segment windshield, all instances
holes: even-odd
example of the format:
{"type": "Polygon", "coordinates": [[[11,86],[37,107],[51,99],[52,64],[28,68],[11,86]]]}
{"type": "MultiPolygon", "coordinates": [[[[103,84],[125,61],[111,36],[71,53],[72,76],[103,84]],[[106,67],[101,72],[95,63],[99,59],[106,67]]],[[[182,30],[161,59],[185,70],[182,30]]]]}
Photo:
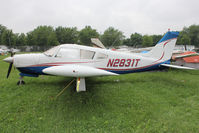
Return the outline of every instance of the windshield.
{"type": "Polygon", "coordinates": [[[58,50],[59,46],[56,46],[44,52],[45,55],[49,56],[53,56],[57,50],[58,50]]]}

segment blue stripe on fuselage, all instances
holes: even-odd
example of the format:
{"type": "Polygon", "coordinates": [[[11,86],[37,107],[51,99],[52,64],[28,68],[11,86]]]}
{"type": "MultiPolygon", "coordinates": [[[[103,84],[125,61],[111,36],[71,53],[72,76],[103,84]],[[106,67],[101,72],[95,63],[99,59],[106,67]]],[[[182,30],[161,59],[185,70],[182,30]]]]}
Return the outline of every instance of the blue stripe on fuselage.
{"type": "MultiPolygon", "coordinates": [[[[130,73],[141,72],[155,70],[161,69],[163,67],[160,67],[160,64],[170,64],[170,61],[169,60],[158,64],[156,64],[152,66],[139,69],[125,70],[105,70],[111,72],[118,74],[125,74],[130,73]]],[[[41,71],[46,68],[50,67],[52,66],[37,66],[35,67],[18,67],[17,69],[22,73],[26,74],[41,75],[48,75],[44,73],[41,71]]]]}
{"type": "Polygon", "coordinates": [[[150,71],[163,69],[166,67],[162,67],[159,65],[164,64],[170,64],[170,60],[164,62],[157,64],[156,64],[152,66],[139,69],[125,70],[105,70],[111,72],[118,74],[122,74],[133,73],[139,72],[150,71]]]}
{"type": "Polygon", "coordinates": [[[46,74],[41,71],[46,68],[50,67],[52,66],[38,66],[40,67],[36,66],[38,67],[18,67],[17,69],[22,73],[29,74],[40,75],[44,75],[46,74]]]}

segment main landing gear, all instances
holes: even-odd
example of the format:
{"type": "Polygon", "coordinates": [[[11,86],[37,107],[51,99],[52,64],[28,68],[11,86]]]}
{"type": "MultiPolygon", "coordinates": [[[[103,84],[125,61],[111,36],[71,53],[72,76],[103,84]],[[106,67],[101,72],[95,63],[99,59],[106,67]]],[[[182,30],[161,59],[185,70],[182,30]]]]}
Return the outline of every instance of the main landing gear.
{"type": "Polygon", "coordinates": [[[23,76],[20,76],[19,81],[18,80],[17,85],[24,85],[25,83],[23,80],[23,76]]]}

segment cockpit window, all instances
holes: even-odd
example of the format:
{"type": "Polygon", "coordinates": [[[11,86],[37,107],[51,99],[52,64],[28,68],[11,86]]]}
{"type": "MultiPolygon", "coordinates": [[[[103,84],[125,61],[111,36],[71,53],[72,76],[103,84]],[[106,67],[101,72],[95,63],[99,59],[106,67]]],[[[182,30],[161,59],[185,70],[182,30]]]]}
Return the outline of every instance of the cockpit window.
{"type": "Polygon", "coordinates": [[[80,55],[81,59],[93,59],[93,58],[95,54],[95,52],[87,50],[81,49],[80,50],[80,55]]]}
{"type": "Polygon", "coordinates": [[[52,56],[55,55],[55,57],[65,58],[70,59],[93,59],[95,55],[95,52],[93,51],[82,49],[73,48],[69,48],[61,47],[61,48],[57,46],[58,47],[54,47],[50,49],[43,53],[48,56],[52,56]]]}
{"type": "Polygon", "coordinates": [[[45,55],[52,57],[58,49],[59,47],[60,46],[56,46],[44,52],[45,55]]]}

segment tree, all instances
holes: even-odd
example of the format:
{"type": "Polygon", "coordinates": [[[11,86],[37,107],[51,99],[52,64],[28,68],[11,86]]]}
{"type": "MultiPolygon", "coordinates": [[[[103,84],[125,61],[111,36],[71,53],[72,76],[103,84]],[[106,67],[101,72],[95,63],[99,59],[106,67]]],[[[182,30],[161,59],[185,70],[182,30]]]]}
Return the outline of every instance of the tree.
{"type": "Polygon", "coordinates": [[[65,28],[60,26],[58,27],[57,27],[55,31],[57,39],[60,44],[69,43],[77,43],[78,39],[78,32],[76,27],[70,28],[65,28]]]}
{"type": "Polygon", "coordinates": [[[188,27],[184,27],[182,31],[181,31],[177,41],[177,44],[184,44],[182,45],[189,44],[187,45],[191,44],[189,45],[199,46],[199,25],[192,25],[188,27]]]}
{"type": "Polygon", "coordinates": [[[123,40],[123,44],[121,45],[132,46],[131,41],[131,40],[132,39],[128,38],[123,40]]]}
{"type": "Polygon", "coordinates": [[[182,29],[184,30],[182,31],[181,31],[177,40],[176,44],[184,45],[185,49],[186,51],[187,49],[186,45],[190,45],[191,43],[191,38],[189,37],[187,28],[186,27],[182,29]]]}
{"type": "Polygon", "coordinates": [[[186,45],[190,45],[191,41],[190,37],[188,35],[184,34],[181,39],[182,43],[185,47],[185,50],[187,50],[187,49],[186,45]]]}
{"type": "Polygon", "coordinates": [[[154,45],[153,44],[153,40],[152,36],[146,35],[143,36],[143,41],[142,46],[147,47],[154,45]]]}
{"type": "Polygon", "coordinates": [[[48,26],[38,26],[37,28],[27,34],[27,41],[28,45],[46,46],[53,46],[58,44],[58,43],[55,32],[53,28],[54,27],[48,26]]]}
{"type": "Polygon", "coordinates": [[[189,36],[186,34],[184,34],[179,38],[179,42],[178,43],[182,45],[190,45],[191,44],[191,40],[189,36]]]}
{"type": "Polygon", "coordinates": [[[35,38],[33,32],[28,32],[27,35],[27,40],[26,38],[27,44],[27,45],[32,46],[36,45],[37,41],[36,43],[36,36],[35,38]]]}
{"type": "Polygon", "coordinates": [[[187,30],[187,32],[191,40],[191,45],[199,46],[199,25],[191,25],[187,30]]]}
{"type": "Polygon", "coordinates": [[[106,46],[117,46],[122,45],[123,39],[124,41],[124,36],[122,32],[118,30],[113,28],[114,27],[108,27],[110,28],[106,29],[100,39],[101,39],[102,43],[106,46]]]}
{"type": "Polygon", "coordinates": [[[87,26],[79,32],[79,39],[81,44],[86,45],[90,45],[91,43],[91,38],[94,38],[99,37],[99,33],[94,29],[91,28],[91,26],[87,26]]]}
{"type": "Polygon", "coordinates": [[[15,45],[16,43],[16,38],[12,31],[13,30],[7,30],[3,31],[1,38],[1,40],[2,44],[6,45],[10,47],[15,45]]]}
{"type": "Polygon", "coordinates": [[[0,24],[0,44],[4,44],[2,42],[2,38],[3,32],[7,30],[8,29],[4,26],[0,24]]]}
{"type": "Polygon", "coordinates": [[[23,33],[22,32],[19,36],[17,33],[16,37],[17,35],[16,45],[26,45],[27,44],[26,35],[23,33]]]}
{"type": "Polygon", "coordinates": [[[152,35],[153,43],[153,45],[155,45],[160,41],[163,36],[161,35],[152,35]]]}
{"type": "Polygon", "coordinates": [[[188,35],[188,28],[186,27],[184,27],[182,31],[179,32],[179,36],[178,36],[176,44],[178,45],[185,44],[182,42],[182,38],[184,34],[188,35]]]}
{"type": "Polygon", "coordinates": [[[136,46],[142,45],[143,40],[142,35],[138,33],[131,34],[131,38],[130,36],[131,42],[131,46],[137,47],[136,46]]]}

